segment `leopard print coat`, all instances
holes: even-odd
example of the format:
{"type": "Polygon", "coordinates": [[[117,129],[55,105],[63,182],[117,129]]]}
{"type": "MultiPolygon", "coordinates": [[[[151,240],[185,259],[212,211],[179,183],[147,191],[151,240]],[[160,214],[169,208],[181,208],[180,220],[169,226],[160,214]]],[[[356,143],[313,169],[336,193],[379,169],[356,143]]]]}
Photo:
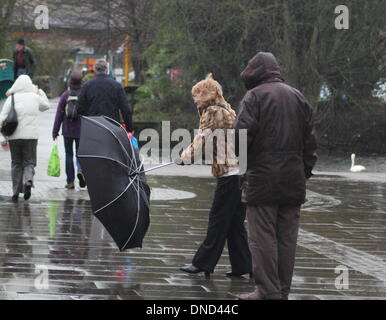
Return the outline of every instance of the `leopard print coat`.
{"type": "Polygon", "coordinates": [[[216,177],[220,177],[226,174],[232,169],[238,167],[238,161],[235,154],[235,136],[233,126],[236,115],[234,111],[229,104],[211,103],[203,106],[198,106],[198,111],[200,118],[200,126],[191,145],[182,152],[181,159],[185,164],[202,164],[202,160],[207,164],[212,164],[212,175],[216,177]]]}

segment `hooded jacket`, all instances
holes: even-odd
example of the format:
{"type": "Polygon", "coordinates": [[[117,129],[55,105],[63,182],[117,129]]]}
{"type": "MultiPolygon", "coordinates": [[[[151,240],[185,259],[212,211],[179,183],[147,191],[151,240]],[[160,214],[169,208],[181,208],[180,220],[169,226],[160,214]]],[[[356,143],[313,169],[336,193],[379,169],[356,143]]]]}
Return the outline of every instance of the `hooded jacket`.
{"type": "Polygon", "coordinates": [[[312,170],[317,160],[316,151],[317,147],[312,108],[301,92],[285,84],[276,58],[270,53],[260,52],[250,60],[248,65],[241,75],[245,85],[248,90],[240,105],[235,123],[236,129],[248,129],[248,162],[246,176],[243,188],[243,201],[251,205],[299,205],[305,202],[306,187],[305,185],[306,179],[312,177],[312,170]]]}
{"type": "Polygon", "coordinates": [[[32,82],[30,77],[26,75],[21,75],[15,82],[12,87],[8,90],[7,95],[8,97],[0,114],[0,127],[7,116],[11,107],[12,100],[11,95],[14,94],[15,108],[18,119],[18,125],[16,130],[12,136],[8,137],[9,140],[25,139],[30,140],[38,139],[38,127],[37,118],[39,111],[43,112],[49,109],[50,104],[46,95],[42,90],[37,88],[32,82]]]}

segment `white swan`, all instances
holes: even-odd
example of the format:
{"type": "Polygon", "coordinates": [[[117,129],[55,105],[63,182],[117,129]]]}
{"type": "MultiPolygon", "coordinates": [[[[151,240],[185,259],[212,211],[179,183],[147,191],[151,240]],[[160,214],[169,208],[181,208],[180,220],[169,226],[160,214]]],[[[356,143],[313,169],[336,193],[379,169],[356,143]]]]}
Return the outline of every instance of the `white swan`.
{"type": "Polygon", "coordinates": [[[366,170],[367,169],[363,166],[359,165],[355,165],[355,159],[356,155],[354,154],[351,155],[352,165],[350,171],[353,172],[361,172],[366,170]]]}

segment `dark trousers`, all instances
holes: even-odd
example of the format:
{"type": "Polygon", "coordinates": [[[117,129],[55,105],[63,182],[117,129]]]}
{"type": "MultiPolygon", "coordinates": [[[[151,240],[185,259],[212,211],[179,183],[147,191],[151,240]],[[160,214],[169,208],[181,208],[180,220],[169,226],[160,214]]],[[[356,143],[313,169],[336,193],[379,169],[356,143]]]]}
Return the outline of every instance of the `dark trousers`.
{"type": "Polygon", "coordinates": [[[250,250],[252,255],[252,259],[254,279],[258,289],[263,298],[268,299],[288,299],[291,286],[295,261],[296,248],[299,228],[300,206],[277,206],[247,206],[248,233],[250,250]]]}
{"type": "Polygon", "coordinates": [[[226,240],[228,245],[229,256],[233,272],[241,274],[245,274],[251,272],[251,258],[248,246],[247,234],[244,223],[246,214],[246,207],[241,201],[240,180],[240,176],[230,176],[228,177],[218,178],[212,207],[209,216],[209,220],[206,238],[196,253],[192,262],[193,265],[207,272],[213,272],[217,263],[221,256],[226,240]]]}
{"type": "MultiPolygon", "coordinates": [[[[78,152],[79,144],[79,140],[78,138],[74,138],[64,137],[64,142],[66,158],[65,165],[66,170],[67,182],[69,184],[74,182],[75,180],[74,158],[74,142],[75,144],[76,153],[78,152]]],[[[78,159],[76,159],[77,167],[77,172],[81,172],[80,164],[79,163],[78,159]]]]}
{"type": "Polygon", "coordinates": [[[9,143],[11,155],[11,171],[13,187],[13,194],[17,195],[24,192],[24,185],[28,182],[33,183],[33,178],[35,174],[34,168],[36,167],[37,159],[36,155],[37,145],[37,140],[31,140],[19,139],[17,140],[10,140],[9,143]]]}
{"type": "Polygon", "coordinates": [[[16,72],[16,78],[17,78],[21,75],[26,75],[27,73],[27,69],[25,68],[18,68],[16,72]]]}

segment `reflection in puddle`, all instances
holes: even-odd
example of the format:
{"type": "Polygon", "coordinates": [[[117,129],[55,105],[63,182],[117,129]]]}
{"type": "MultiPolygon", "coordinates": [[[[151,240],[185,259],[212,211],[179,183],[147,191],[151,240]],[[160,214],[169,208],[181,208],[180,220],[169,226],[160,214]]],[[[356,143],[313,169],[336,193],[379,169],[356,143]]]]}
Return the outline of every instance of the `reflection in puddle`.
{"type": "Polygon", "coordinates": [[[151,191],[152,191],[150,200],[162,200],[166,201],[171,200],[178,200],[191,199],[196,197],[195,193],[178,190],[174,189],[158,188],[152,188],[151,191]]]}
{"type": "Polygon", "coordinates": [[[56,234],[56,230],[57,220],[59,208],[59,202],[50,200],[48,200],[47,203],[48,206],[47,211],[47,215],[49,219],[49,236],[52,238],[54,238],[56,234]]]}
{"type": "Polygon", "coordinates": [[[325,195],[315,192],[308,190],[307,191],[307,201],[303,206],[301,211],[318,212],[331,211],[332,209],[333,208],[339,206],[342,202],[331,196],[325,195]]]}

